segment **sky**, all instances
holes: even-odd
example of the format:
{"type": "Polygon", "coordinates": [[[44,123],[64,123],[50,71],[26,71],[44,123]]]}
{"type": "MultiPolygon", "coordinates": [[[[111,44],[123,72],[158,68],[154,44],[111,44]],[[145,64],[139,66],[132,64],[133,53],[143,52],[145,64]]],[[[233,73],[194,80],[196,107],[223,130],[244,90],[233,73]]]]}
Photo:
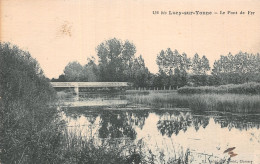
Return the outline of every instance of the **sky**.
{"type": "Polygon", "coordinates": [[[50,78],[57,77],[62,74],[65,66],[72,61],[77,61],[85,65],[88,57],[94,56],[98,60],[96,53],[96,47],[104,41],[115,37],[123,41],[126,40],[133,42],[137,50],[136,56],[142,55],[149,70],[155,74],[158,70],[156,63],[156,56],[162,49],[171,48],[172,50],[176,49],[181,53],[185,52],[190,58],[197,52],[200,56],[204,55],[209,59],[211,66],[220,55],[226,55],[230,52],[234,54],[240,51],[252,53],[260,52],[260,0],[146,0],[98,0],[100,1],[91,0],[0,0],[0,40],[3,42],[9,42],[20,47],[22,49],[30,52],[32,56],[38,60],[46,76],[50,78]],[[182,11],[209,11],[216,12],[219,14],[207,15],[168,15],[153,14],[153,11],[182,11]],[[228,11],[238,11],[236,15],[227,14],[228,11]],[[256,12],[252,15],[248,15],[248,11],[256,12]],[[243,11],[246,13],[241,15],[239,11],[243,11]],[[220,11],[226,12],[226,14],[220,14],[220,11]]]}

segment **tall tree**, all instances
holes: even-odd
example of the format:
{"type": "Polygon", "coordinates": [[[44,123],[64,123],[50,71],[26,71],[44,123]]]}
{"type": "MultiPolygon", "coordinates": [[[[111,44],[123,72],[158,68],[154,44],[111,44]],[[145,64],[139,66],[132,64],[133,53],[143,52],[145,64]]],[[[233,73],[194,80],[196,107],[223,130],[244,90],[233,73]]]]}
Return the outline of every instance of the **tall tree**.
{"type": "Polygon", "coordinates": [[[192,59],[192,71],[193,75],[206,75],[209,70],[210,70],[209,61],[206,57],[207,56],[203,56],[201,59],[197,53],[196,53],[192,59]]]}
{"type": "Polygon", "coordinates": [[[206,57],[207,56],[203,56],[201,60],[201,74],[206,75],[209,70],[210,70],[209,61],[206,57]]]}
{"type": "Polygon", "coordinates": [[[209,75],[207,75],[207,72],[210,70],[209,61],[206,57],[207,56],[203,56],[202,58],[196,53],[192,59],[192,64],[191,62],[192,69],[192,73],[189,77],[189,83],[195,86],[200,86],[209,85],[208,78],[209,80],[209,75]]]}
{"type": "Polygon", "coordinates": [[[98,45],[96,49],[98,57],[99,57],[99,64],[101,81],[126,81],[130,78],[131,74],[131,69],[133,61],[134,55],[136,53],[136,49],[135,45],[127,40],[124,42],[115,38],[112,39],[108,40],[107,40],[99,45],[98,45]]]}
{"type": "Polygon", "coordinates": [[[170,86],[174,86],[178,87],[186,85],[187,81],[187,71],[189,70],[190,66],[190,60],[185,53],[181,54],[177,51],[178,50],[172,51],[169,47],[166,51],[162,50],[157,56],[157,57],[156,61],[159,68],[159,76],[163,78],[163,77],[167,76],[167,82],[164,81],[163,85],[170,86]]]}
{"type": "Polygon", "coordinates": [[[144,60],[141,54],[138,58],[135,58],[133,63],[132,70],[133,74],[132,75],[132,82],[133,82],[135,87],[147,87],[151,85],[150,81],[151,79],[150,73],[148,69],[145,65],[144,60]]]}
{"type": "Polygon", "coordinates": [[[192,73],[196,75],[199,75],[200,73],[200,71],[201,67],[200,69],[201,65],[200,62],[200,58],[198,54],[196,53],[192,59],[192,73]]]}

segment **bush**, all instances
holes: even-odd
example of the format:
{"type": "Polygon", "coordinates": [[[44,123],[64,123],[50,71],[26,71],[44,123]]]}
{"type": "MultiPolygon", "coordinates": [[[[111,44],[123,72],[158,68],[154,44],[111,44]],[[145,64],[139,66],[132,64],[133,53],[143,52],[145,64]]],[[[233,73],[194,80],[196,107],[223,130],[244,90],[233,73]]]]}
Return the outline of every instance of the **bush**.
{"type": "Polygon", "coordinates": [[[19,49],[17,46],[13,46],[8,43],[0,43],[0,118],[1,122],[0,131],[1,136],[0,155],[1,163],[36,163],[40,162],[49,163],[58,159],[56,144],[60,134],[61,134],[60,125],[56,123],[57,109],[49,107],[50,103],[55,100],[55,92],[48,81],[45,77],[37,61],[31,57],[30,53],[19,49]]]}

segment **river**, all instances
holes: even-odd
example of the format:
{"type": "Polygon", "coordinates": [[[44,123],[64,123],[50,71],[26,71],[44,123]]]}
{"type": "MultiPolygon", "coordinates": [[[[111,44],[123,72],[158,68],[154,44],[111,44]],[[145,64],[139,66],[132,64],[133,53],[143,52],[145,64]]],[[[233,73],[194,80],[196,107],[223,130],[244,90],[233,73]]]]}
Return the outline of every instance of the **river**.
{"type": "Polygon", "coordinates": [[[166,108],[150,109],[149,107],[137,105],[127,101],[123,94],[110,96],[106,95],[100,95],[92,97],[83,97],[78,101],[65,102],[63,116],[63,118],[67,123],[68,128],[71,133],[82,136],[87,140],[92,138],[95,142],[95,145],[101,145],[109,141],[114,143],[117,147],[121,147],[140,144],[142,145],[141,151],[145,154],[153,153],[157,161],[168,161],[172,158],[184,155],[189,149],[188,157],[190,163],[212,163],[220,159],[228,159],[231,155],[223,152],[227,149],[235,147],[232,153],[237,154],[230,159],[230,163],[260,163],[260,130],[259,132],[260,122],[259,115],[252,115],[215,112],[208,112],[198,113],[185,109],[176,109],[166,108]]]}

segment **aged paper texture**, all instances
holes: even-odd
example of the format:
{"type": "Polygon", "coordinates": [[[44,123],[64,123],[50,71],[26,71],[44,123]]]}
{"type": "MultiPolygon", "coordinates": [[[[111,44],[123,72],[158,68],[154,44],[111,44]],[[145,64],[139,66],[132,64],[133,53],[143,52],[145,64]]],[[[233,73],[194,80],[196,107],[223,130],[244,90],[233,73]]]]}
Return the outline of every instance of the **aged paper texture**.
{"type": "Polygon", "coordinates": [[[254,0],[109,0],[0,0],[0,36],[1,46],[0,71],[2,111],[3,145],[0,149],[2,163],[37,163],[41,161],[52,163],[102,163],[102,160],[111,163],[246,163],[260,164],[260,158],[260,88],[260,0],[254,0]],[[38,118],[47,118],[44,114],[37,118],[35,114],[28,116],[30,126],[21,120],[28,118],[24,112],[13,114],[7,113],[22,108],[31,103],[37,104],[37,96],[42,96],[43,89],[33,97],[27,90],[37,90],[38,82],[26,88],[25,81],[17,78],[28,76],[27,82],[35,80],[35,76],[29,76],[24,66],[11,67],[22,58],[27,61],[23,55],[15,63],[4,54],[11,50],[13,54],[27,52],[37,61],[44,74],[37,72],[37,77],[45,76],[48,82],[57,92],[58,97],[57,110],[62,111],[59,119],[65,121],[67,136],[66,142],[57,137],[54,143],[52,138],[41,139],[40,134],[46,137],[56,135],[36,123],[38,118]],[[7,93],[19,95],[17,99],[8,99],[19,105],[13,110],[7,102],[7,93]],[[12,125],[19,125],[24,132],[19,133],[19,129],[7,130],[12,125]],[[85,148],[83,142],[94,145],[90,148],[85,148]],[[9,116],[15,117],[13,123],[8,122],[9,116]],[[19,52],[9,47],[18,46],[19,52]],[[77,146],[69,148],[75,140],[77,146]],[[20,67],[16,73],[10,70],[20,67]],[[43,149],[43,145],[52,145],[43,149]],[[31,137],[20,138],[29,134],[31,137]]]}

